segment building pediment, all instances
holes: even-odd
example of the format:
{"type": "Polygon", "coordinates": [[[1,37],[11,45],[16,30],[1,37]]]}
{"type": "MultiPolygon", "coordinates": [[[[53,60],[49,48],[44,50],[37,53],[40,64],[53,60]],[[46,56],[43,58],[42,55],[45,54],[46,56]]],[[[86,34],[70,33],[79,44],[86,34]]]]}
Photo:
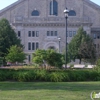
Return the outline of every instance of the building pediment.
{"type": "Polygon", "coordinates": [[[12,9],[16,6],[25,1],[27,0],[19,0],[14,3],[8,6],[1,10],[0,9],[0,14],[1,14],[10,9],[12,9]]]}
{"type": "Polygon", "coordinates": [[[89,0],[84,0],[84,3],[93,8],[97,10],[100,10],[100,6],[89,0]]]}
{"type": "MultiPolygon", "coordinates": [[[[8,6],[1,10],[0,9],[0,14],[1,14],[10,9],[12,9],[21,3],[25,2],[26,1],[28,0],[19,0],[14,3],[8,6]]],[[[84,3],[97,10],[100,10],[100,6],[96,4],[89,0],[83,0],[84,3]]],[[[69,0],[69,1],[70,1],[71,0],[69,0]]]]}

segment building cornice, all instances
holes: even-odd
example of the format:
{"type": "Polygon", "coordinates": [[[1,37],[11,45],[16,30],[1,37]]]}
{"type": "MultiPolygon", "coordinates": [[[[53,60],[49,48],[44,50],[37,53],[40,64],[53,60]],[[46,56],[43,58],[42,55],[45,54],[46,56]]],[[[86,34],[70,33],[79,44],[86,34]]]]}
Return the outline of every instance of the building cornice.
{"type": "MultiPolygon", "coordinates": [[[[65,23],[14,23],[13,24],[16,28],[17,26],[28,27],[61,27],[59,28],[64,27],[65,27],[65,23]]],[[[68,23],[68,27],[73,27],[86,26],[92,26],[92,23],[68,23]]]]}

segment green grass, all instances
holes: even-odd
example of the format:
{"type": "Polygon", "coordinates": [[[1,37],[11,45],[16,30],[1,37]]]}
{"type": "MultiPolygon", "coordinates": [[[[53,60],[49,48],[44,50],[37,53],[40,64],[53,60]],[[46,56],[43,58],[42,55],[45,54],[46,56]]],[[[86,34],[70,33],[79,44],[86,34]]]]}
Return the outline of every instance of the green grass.
{"type": "Polygon", "coordinates": [[[0,82],[0,100],[91,100],[90,97],[90,93],[93,91],[99,91],[100,93],[100,82],[60,82],[56,83],[52,82],[0,82]]]}

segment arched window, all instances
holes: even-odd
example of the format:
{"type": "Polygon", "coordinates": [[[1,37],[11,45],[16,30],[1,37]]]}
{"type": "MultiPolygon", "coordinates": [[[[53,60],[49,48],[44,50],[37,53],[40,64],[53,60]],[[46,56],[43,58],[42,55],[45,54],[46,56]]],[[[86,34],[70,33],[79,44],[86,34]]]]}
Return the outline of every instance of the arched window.
{"type": "Polygon", "coordinates": [[[76,12],[74,10],[70,10],[68,15],[71,16],[76,16],[76,12]]]}
{"type": "Polygon", "coordinates": [[[31,15],[34,16],[39,16],[39,11],[35,10],[34,10],[31,15]]]}
{"type": "Polygon", "coordinates": [[[50,3],[50,15],[56,15],[57,17],[58,13],[58,4],[56,0],[52,0],[50,3]]]}

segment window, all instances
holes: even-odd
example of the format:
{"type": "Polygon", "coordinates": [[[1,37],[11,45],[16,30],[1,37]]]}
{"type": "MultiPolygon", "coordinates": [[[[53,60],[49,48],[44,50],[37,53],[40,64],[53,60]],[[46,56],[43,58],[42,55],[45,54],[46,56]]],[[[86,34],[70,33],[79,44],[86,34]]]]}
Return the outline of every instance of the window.
{"type": "Polygon", "coordinates": [[[28,37],[31,37],[31,31],[28,32],[28,37]]]}
{"type": "Polygon", "coordinates": [[[36,43],[34,42],[31,43],[30,41],[28,44],[28,50],[37,50],[39,47],[39,43],[37,41],[36,43]]]}
{"type": "Polygon", "coordinates": [[[36,42],[36,51],[39,47],[39,44],[40,43],[36,42]]]}
{"type": "Polygon", "coordinates": [[[97,36],[98,40],[100,37],[100,36],[97,36]]]}
{"type": "Polygon", "coordinates": [[[93,37],[95,40],[96,38],[96,34],[94,32],[93,37]]]}
{"type": "Polygon", "coordinates": [[[48,30],[47,32],[47,36],[50,36],[50,32],[48,30]]]}
{"type": "Polygon", "coordinates": [[[97,35],[97,39],[100,39],[100,34],[98,32],[97,35]]]}
{"type": "Polygon", "coordinates": [[[28,50],[31,50],[31,43],[29,41],[28,46],[28,50]]]}
{"type": "Polygon", "coordinates": [[[28,33],[28,37],[32,37],[30,36],[35,37],[39,37],[39,31],[29,31],[28,33]]]}
{"type": "Polygon", "coordinates": [[[21,35],[21,32],[19,30],[18,32],[18,37],[22,36],[21,35]]]}
{"type": "Polygon", "coordinates": [[[57,31],[47,31],[47,36],[57,36],[57,31]]]}
{"type": "Polygon", "coordinates": [[[52,0],[50,3],[50,15],[56,15],[57,17],[58,13],[58,4],[56,0],[52,0]]]}
{"type": "Polygon", "coordinates": [[[72,37],[72,31],[69,31],[69,37],[72,37]]]}
{"type": "Polygon", "coordinates": [[[35,10],[34,10],[31,15],[34,16],[39,16],[39,11],[35,10]]]}
{"type": "Polygon", "coordinates": [[[51,31],[51,36],[53,36],[53,31],[51,31]]]}
{"type": "Polygon", "coordinates": [[[32,31],[32,37],[35,37],[35,31],[32,31]]]}
{"type": "Polygon", "coordinates": [[[74,10],[70,10],[68,14],[70,16],[76,16],[76,12],[74,10]]]}
{"type": "Polygon", "coordinates": [[[32,46],[32,50],[35,50],[35,43],[33,41],[32,46]]]}
{"type": "Polygon", "coordinates": [[[57,36],[57,32],[56,30],[54,36],[57,36]]]}
{"type": "Polygon", "coordinates": [[[73,36],[75,36],[76,35],[76,31],[73,31],[73,36]]]}
{"type": "Polygon", "coordinates": [[[39,37],[39,31],[36,31],[36,37],[39,37]]]}

